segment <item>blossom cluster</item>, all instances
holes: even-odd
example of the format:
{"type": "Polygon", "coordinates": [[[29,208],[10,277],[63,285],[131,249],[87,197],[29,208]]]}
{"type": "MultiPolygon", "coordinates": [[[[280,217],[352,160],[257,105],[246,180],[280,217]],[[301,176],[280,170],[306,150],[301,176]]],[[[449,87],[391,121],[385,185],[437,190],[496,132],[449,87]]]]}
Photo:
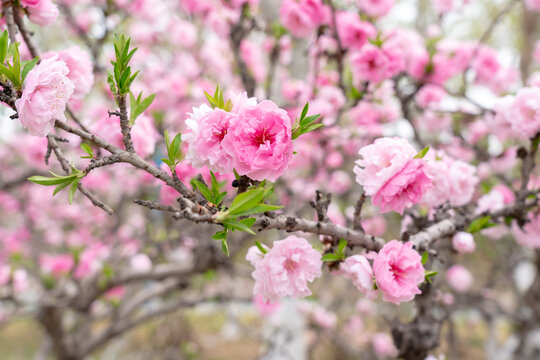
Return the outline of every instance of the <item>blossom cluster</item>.
{"type": "MultiPolygon", "coordinates": [[[[283,240],[274,242],[272,249],[262,246],[263,253],[260,247],[254,246],[249,249],[246,258],[255,268],[251,276],[255,279],[254,294],[269,302],[273,303],[286,296],[297,298],[305,297],[312,294],[307,284],[321,276],[321,254],[311,246],[306,239],[294,236],[290,236],[283,240]]],[[[367,257],[362,255],[354,255],[347,258],[341,263],[337,273],[353,281],[355,287],[369,298],[374,300],[378,295],[377,288],[382,292],[383,300],[397,304],[410,301],[421,292],[418,285],[424,282],[425,271],[423,266],[421,257],[412,247],[412,243],[402,243],[396,240],[392,240],[384,245],[378,254],[374,255],[373,267],[367,257]]]]}
{"type": "Polygon", "coordinates": [[[206,166],[211,170],[220,174],[232,173],[234,169],[238,174],[247,176],[255,180],[266,180],[275,181],[287,168],[293,157],[292,130],[292,122],[286,111],[278,107],[274,102],[267,100],[259,102],[254,98],[249,98],[243,93],[232,98],[232,107],[231,111],[205,105],[195,108],[190,116],[186,121],[187,130],[181,137],[188,145],[186,158],[196,167],[206,166]]]}

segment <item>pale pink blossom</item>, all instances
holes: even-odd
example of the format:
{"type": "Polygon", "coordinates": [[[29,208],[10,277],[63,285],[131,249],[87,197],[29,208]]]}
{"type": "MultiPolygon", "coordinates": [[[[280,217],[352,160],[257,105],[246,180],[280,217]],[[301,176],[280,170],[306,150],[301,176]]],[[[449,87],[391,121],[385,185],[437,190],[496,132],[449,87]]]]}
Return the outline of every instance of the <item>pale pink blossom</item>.
{"type": "Polygon", "coordinates": [[[440,14],[444,14],[449,12],[453,10],[454,4],[454,0],[435,0],[434,3],[436,11],[440,14]]]}
{"type": "Polygon", "coordinates": [[[312,247],[306,239],[291,235],[283,240],[274,242],[273,246],[266,254],[262,254],[258,248],[254,247],[250,248],[246,258],[255,268],[252,275],[255,280],[254,295],[261,294],[266,301],[274,302],[278,300],[282,297],[289,296],[293,298],[305,297],[311,295],[311,291],[308,286],[308,283],[321,276],[321,269],[322,265],[321,254],[312,247]]]}
{"type": "Polygon", "coordinates": [[[323,4],[321,0],[302,0],[298,1],[294,0],[283,0],[279,10],[280,17],[283,24],[295,37],[307,37],[320,25],[328,21],[329,13],[328,8],[323,4]]]}
{"type": "Polygon", "coordinates": [[[524,225],[522,229],[514,222],[512,226],[512,231],[514,235],[516,242],[521,245],[530,248],[536,249],[540,248],[540,213],[535,214],[531,213],[528,218],[529,222],[524,225]]]}
{"type": "Polygon", "coordinates": [[[254,304],[257,309],[262,316],[269,316],[275,313],[281,306],[282,305],[278,302],[271,303],[271,302],[265,300],[261,294],[258,294],[254,296],[253,301],[254,304]]]}
{"type": "Polygon", "coordinates": [[[426,85],[421,88],[417,93],[415,97],[417,104],[421,107],[425,108],[434,105],[438,105],[445,96],[446,92],[442,87],[435,85],[426,85]]]}
{"type": "Polygon", "coordinates": [[[373,289],[374,282],[373,275],[373,271],[369,262],[363,255],[354,255],[349,257],[341,263],[340,268],[344,276],[352,280],[357,289],[371,299],[377,297],[377,291],[373,289]]]}
{"type": "Polygon", "coordinates": [[[337,322],[337,315],[327,310],[321,306],[317,306],[312,310],[313,321],[319,326],[324,329],[330,329],[334,328],[337,322]]]}
{"type": "Polygon", "coordinates": [[[192,113],[186,121],[187,131],[182,134],[182,140],[188,144],[186,159],[191,162],[194,166],[199,168],[206,165],[212,171],[224,174],[232,172],[233,166],[233,161],[232,156],[225,152],[222,146],[222,141],[229,130],[230,124],[238,118],[236,114],[217,108],[211,109],[208,105],[203,105],[198,108],[194,108],[192,113]]]}
{"type": "Polygon", "coordinates": [[[431,207],[438,206],[448,201],[452,206],[463,206],[470,202],[473,196],[479,180],[476,174],[476,168],[469,164],[460,160],[455,160],[441,153],[442,159],[428,162],[427,171],[433,182],[433,187],[427,190],[422,200],[426,204],[431,207]]]}
{"type": "Polygon", "coordinates": [[[72,271],[74,266],[74,260],[72,255],[65,254],[53,255],[46,254],[42,254],[39,258],[40,267],[43,273],[51,275],[55,277],[65,275],[72,271]]]}
{"type": "Polygon", "coordinates": [[[26,127],[31,135],[45,136],[53,129],[56,119],[65,123],[66,119],[64,113],[66,105],[74,90],[74,86],[71,80],[67,77],[69,70],[64,61],[57,61],[57,57],[55,56],[44,60],[28,73],[23,85],[23,92],[21,98],[17,99],[15,103],[20,120],[24,127],[26,127]]]}
{"type": "Polygon", "coordinates": [[[148,255],[141,253],[133,255],[133,256],[130,260],[130,268],[135,271],[138,272],[149,272],[152,268],[152,262],[148,256],[148,255]]]}
{"type": "Polygon", "coordinates": [[[457,252],[462,253],[471,253],[475,251],[476,246],[473,235],[467,232],[461,232],[456,232],[452,238],[452,243],[453,247],[457,252]]]}
{"type": "Polygon", "coordinates": [[[42,55],[42,59],[49,58],[58,55],[58,61],[62,61],[65,62],[69,70],[67,77],[74,83],[74,90],[72,98],[78,100],[82,100],[90,91],[94,83],[93,64],[89,53],[77,46],[73,46],[64,50],[56,52],[49,52],[42,55]]]}
{"type": "Polygon", "coordinates": [[[31,21],[36,24],[42,26],[46,26],[51,24],[55,22],[59,14],[59,10],[56,4],[53,3],[52,0],[41,0],[39,1],[24,1],[27,5],[28,16],[31,21]]]}
{"type": "Polygon", "coordinates": [[[351,57],[352,72],[358,80],[365,81],[369,81],[374,83],[378,83],[395,75],[403,68],[402,60],[400,59],[401,53],[396,48],[383,46],[382,47],[378,47],[371,44],[366,44],[358,51],[352,54],[351,57]]]}
{"type": "Polygon", "coordinates": [[[476,75],[475,81],[481,84],[486,84],[490,82],[497,73],[500,70],[501,66],[497,58],[497,54],[495,50],[485,45],[481,45],[476,51],[475,55],[472,62],[471,67],[475,71],[476,75]]]}
{"type": "Polygon", "coordinates": [[[358,3],[361,9],[371,16],[376,16],[378,17],[386,15],[392,8],[394,6],[395,0],[358,0],[358,3]]]}
{"type": "Polygon", "coordinates": [[[222,148],[233,160],[233,168],[241,175],[246,175],[255,180],[262,180],[267,179],[274,182],[286,170],[293,157],[293,151],[291,127],[291,121],[286,111],[280,108],[273,102],[267,100],[252,106],[247,105],[239,109],[237,119],[229,127],[227,133],[221,143],[222,148]]]}
{"type": "Polygon", "coordinates": [[[394,344],[392,337],[387,333],[375,333],[372,337],[372,343],[373,349],[375,353],[378,357],[395,357],[398,355],[398,351],[394,344]]]}
{"type": "Polygon", "coordinates": [[[421,261],[421,257],[416,251],[412,249],[413,243],[403,243],[396,240],[392,240],[384,245],[373,262],[373,270],[378,288],[382,291],[383,296],[383,300],[397,304],[412,300],[416,295],[421,293],[418,285],[424,281],[424,276],[425,272],[421,261]]]}
{"type": "Polygon", "coordinates": [[[472,275],[468,269],[461,265],[454,265],[448,269],[447,268],[446,275],[446,279],[451,288],[452,288],[456,291],[463,293],[468,291],[472,287],[474,280],[472,275]]]}
{"type": "Polygon", "coordinates": [[[370,38],[374,38],[377,32],[374,26],[368,22],[361,21],[357,13],[349,12],[341,12],[337,15],[336,24],[341,43],[345,48],[358,49],[365,45],[370,38]]]}
{"type": "Polygon", "coordinates": [[[540,0],[525,0],[525,4],[527,8],[528,9],[534,11],[540,11],[540,0]]]}
{"type": "Polygon", "coordinates": [[[373,144],[363,147],[359,152],[362,158],[358,160],[353,170],[357,176],[356,181],[363,186],[366,194],[372,197],[373,204],[380,207],[381,214],[392,210],[402,214],[404,209],[410,207],[420,201],[427,189],[432,186],[431,180],[426,171],[426,162],[422,159],[414,159],[417,152],[404,138],[379,138],[373,144]]]}
{"type": "Polygon", "coordinates": [[[525,88],[527,87],[520,89],[516,95],[512,113],[509,116],[508,121],[512,122],[512,127],[517,136],[523,139],[528,139],[534,137],[535,134],[540,131],[540,88],[525,88]]]}

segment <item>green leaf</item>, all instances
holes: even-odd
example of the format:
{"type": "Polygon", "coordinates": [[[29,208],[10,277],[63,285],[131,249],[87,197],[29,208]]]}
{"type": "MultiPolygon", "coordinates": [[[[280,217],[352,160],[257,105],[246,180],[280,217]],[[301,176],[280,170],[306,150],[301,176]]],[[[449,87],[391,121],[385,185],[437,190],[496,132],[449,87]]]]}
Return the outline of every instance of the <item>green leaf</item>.
{"type": "Polygon", "coordinates": [[[171,156],[172,154],[171,160],[178,160],[179,156],[178,156],[180,152],[179,152],[182,141],[180,132],[174,138],[172,143],[171,146],[171,156]]]}
{"type": "Polygon", "coordinates": [[[420,159],[424,158],[425,154],[426,155],[430,148],[429,147],[428,145],[427,147],[426,147],[415,156],[414,159],[420,159]]]}
{"type": "Polygon", "coordinates": [[[153,102],[156,96],[156,94],[151,94],[151,95],[147,97],[139,103],[139,105],[137,109],[137,113],[136,117],[137,117],[145,111],[153,102]]]}
{"type": "Polygon", "coordinates": [[[264,190],[260,188],[249,190],[236,196],[227,212],[232,215],[244,212],[252,208],[263,200],[264,194],[264,190]]]}
{"type": "Polygon", "coordinates": [[[243,219],[239,221],[226,221],[222,224],[229,229],[234,230],[244,231],[252,235],[253,235],[257,234],[251,229],[251,226],[255,223],[256,219],[254,218],[246,218],[248,219],[243,219]]]}
{"type": "Polygon", "coordinates": [[[92,149],[88,144],[84,143],[82,143],[81,146],[82,150],[86,152],[90,158],[93,158],[94,156],[93,150],[92,149]]]}
{"type": "MultiPolygon", "coordinates": [[[[220,187],[214,174],[211,170],[210,172],[211,178],[211,186],[212,184],[211,190],[212,194],[212,198],[216,201],[220,195],[220,187]]],[[[215,205],[219,205],[219,203],[215,203],[215,205]]]]}
{"type": "Polygon", "coordinates": [[[426,271],[425,274],[425,281],[429,283],[432,283],[432,278],[438,274],[438,272],[434,271],[426,271]]]}
{"type": "Polygon", "coordinates": [[[231,256],[230,255],[229,250],[226,239],[222,239],[221,242],[222,250],[227,257],[231,256]]]}
{"type": "Polygon", "coordinates": [[[268,251],[269,250],[265,248],[259,241],[255,241],[255,243],[257,247],[261,253],[266,254],[268,251]]]}
{"type": "Polygon", "coordinates": [[[472,234],[478,232],[482,230],[496,225],[492,223],[490,223],[491,218],[489,215],[477,219],[472,222],[469,227],[467,231],[468,232],[472,234]]]}
{"type": "Polygon", "coordinates": [[[37,57],[33,59],[33,60],[25,62],[25,64],[23,67],[21,77],[23,83],[27,75],[35,66],[39,60],[39,57],[37,57]]]}
{"type": "Polygon", "coordinates": [[[54,196],[59,192],[71,184],[71,182],[66,182],[61,184],[56,187],[53,193],[53,197],[54,196]]]}
{"type": "Polygon", "coordinates": [[[330,262],[339,261],[340,259],[341,258],[337,255],[333,253],[328,253],[330,254],[324,254],[326,255],[322,256],[322,261],[326,262],[330,262]]]}
{"type": "Polygon", "coordinates": [[[80,181],[76,181],[74,182],[73,182],[70,188],[69,193],[69,204],[72,204],[72,202],[74,195],[77,190],[79,182],[80,181]]]}
{"type": "Polygon", "coordinates": [[[317,120],[320,116],[320,114],[315,114],[317,115],[312,115],[303,119],[300,123],[301,126],[304,127],[317,120]]]}
{"type": "Polygon", "coordinates": [[[309,107],[309,103],[306,103],[301,113],[300,119],[301,121],[306,117],[309,107]]]}
{"type": "Polygon", "coordinates": [[[51,177],[37,176],[33,176],[27,179],[28,180],[32,182],[37,184],[46,186],[57,185],[62,184],[67,182],[70,183],[77,177],[77,174],[73,174],[68,176],[63,177],[59,176],[51,177]]]}
{"type": "Polygon", "coordinates": [[[5,30],[0,37],[0,64],[4,64],[5,63],[8,51],[8,47],[9,37],[8,32],[9,31],[5,30]]]}
{"type": "Polygon", "coordinates": [[[421,261],[422,265],[425,265],[427,263],[429,256],[428,252],[426,250],[422,255],[421,261]]]}
{"type": "Polygon", "coordinates": [[[212,239],[217,240],[219,240],[226,239],[227,235],[227,230],[223,230],[223,231],[216,232],[212,237],[212,239]]]}
{"type": "Polygon", "coordinates": [[[195,178],[191,180],[191,182],[192,186],[198,190],[204,197],[206,200],[212,203],[213,198],[211,193],[207,186],[195,178]]]}
{"type": "Polygon", "coordinates": [[[113,94],[117,93],[117,89],[113,75],[109,70],[107,77],[107,81],[109,85],[110,89],[113,94]]]}
{"type": "Polygon", "coordinates": [[[251,215],[261,213],[273,211],[283,208],[283,206],[279,206],[266,204],[258,204],[244,211],[240,212],[236,212],[235,211],[234,216],[238,217],[251,215]]]}
{"type": "Polygon", "coordinates": [[[343,239],[340,239],[339,244],[338,242],[338,247],[337,251],[339,255],[344,255],[344,251],[348,243],[347,240],[343,239]]]}

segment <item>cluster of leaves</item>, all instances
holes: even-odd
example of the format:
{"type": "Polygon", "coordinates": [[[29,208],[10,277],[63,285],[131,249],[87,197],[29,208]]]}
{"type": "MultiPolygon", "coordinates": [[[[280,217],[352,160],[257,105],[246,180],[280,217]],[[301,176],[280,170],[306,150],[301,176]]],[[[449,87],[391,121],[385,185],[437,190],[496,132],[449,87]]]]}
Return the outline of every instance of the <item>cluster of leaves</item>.
{"type": "Polygon", "coordinates": [[[217,85],[213,96],[212,96],[206,92],[204,92],[205,95],[210,105],[213,109],[216,108],[222,109],[225,111],[229,112],[232,110],[232,106],[233,106],[232,102],[230,99],[225,102],[222,89],[221,89],[219,85],[217,85]]]}
{"type": "Polygon", "coordinates": [[[211,188],[208,188],[208,186],[202,182],[196,179],[195,178],[191,180],[191,184],[193,188],[198,190],[204,197],[208,201],[212,204],[219,208],[223,200],[226,196],[228,192],[221,192],[220,187],[222,186],[218,182],[213,172],[210,170],[211,178],[211,188]]]}
{"type": "Polygon", "coordinates": [[[296,119],[292,129],[292,138],[293,140],[297,138],[302,135],[315,130],[323,126],[323,124],[313,124],[320,116],[320,114],[315,115],[307,116],[307,114],[309,107],[309,103],[306,103],[302,111],[299,119],[296,119]]]}
{"type": "MultiPolygon", "coordinates": [[[[212,236],[213,239],[221,241],[222,249],[225,254],[229,257],[229,251],[227,243],[227,236],[229,232],[240,231],[244,231],[255,236],[255,232],[251,228],[257,219],[249,216],[270,211],[274,211],[283,207],[264,203],[264,202],[273,192],[273,186],[266,187],[266,183],[264,180],[258,187],[250,189],[248,191],[238,194],[232,202],[228,209],[221,211],[217,213],[217,221],[224,226],[224,230],[218,232],[212,236]]],[[[212,189],[210,189],[200,182],[192,182],[208,201],[219,207],[227,192],[220,192],[219,185],[212,173],[212,189]]]]}
{"type": "Polygon", "coordinates": [[[170,139],[169,134],[167,130],[165,130],[164,135],[167,152],[168,158],[163,158],[161,159],[164,163],[168,165],[174,175],[177,164],[181,161],[183,157],[182,153],[180,149],[182,141],[181,139],[181,135],[179,132],[170,143],[170,139]]]}
{"type": "Polygon", "coordinates": [[[78,187],[79,183],[85,175],[82,171],[78,170],[73,166],[71,174],[65,176],[61,176],[54,173],[50,172],[53,176],[52,177],[38,176],[33,176],[27,179],[32,182],[40,185],[49,186],[56,186],[56,187],[53,193],[53,196],[65,188],[70,186],[69,191],[69,203],[71,204],[75,193],[78,187]]]}
{"type": "Polygon", "coordinates": [[[21,62],[18,46],[18,43],[10,43],[9,40],[8,32],[4,31],[0,37],[0,74],[9,80],[17,90],[23,89],[22,88],[24,81],[29,72],[33,69],[39,60],[39,56],[33,59],[28,61],[21,62]],[[12,63],[7,61],[12,58],[12,63]]]}
{"type": "Polygon", "coordinates": [[[113,94],[122,95],[129,94],[131,85],[139,72],[132,74],[129,63],[137,50],[136,48],[130,50],[130,43],[131,39],[124,36],[115,34],[114,47],[115,51],[116,61],[112,60],[111,63],[113,66],[113,73],[109,72],[108,75],[108,83],[113,94]]]}
{"type": "Polygon", "coordinates": [[[332,262],[345,260],[346,257],[345,252],[348,242],[344,239],[340,239],[337,248],[334,253],[329,253],[325,254],[322,258],[322,261],[327,262],[332,262]]]}

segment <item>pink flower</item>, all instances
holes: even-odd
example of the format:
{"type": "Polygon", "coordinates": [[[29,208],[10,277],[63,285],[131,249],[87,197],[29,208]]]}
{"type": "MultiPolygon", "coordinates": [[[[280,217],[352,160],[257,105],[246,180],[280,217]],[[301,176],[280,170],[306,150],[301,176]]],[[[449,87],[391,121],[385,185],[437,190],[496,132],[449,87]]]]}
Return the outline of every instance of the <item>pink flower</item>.
{"type": "Polygon", "coordinates": [[[454,0],[435,0],[435,4],[436,11],[440,14],[444,14],[449,12],[453,10],[454,4],[454,0]]]}
{"type": "Polygon", "coordinates": [[[455,290],[462,293],[466,292],[472,287],[473,283],[473,277],[469,270],[461,265],[454,265],[448,269],[446,273],[446,279],[451,287],[455,290]]]}
{"type": "Polygon", "coordinates": [[[402,69],[403,64],[401,63],[400,54],[393,48],[388,48],[384,46],[381,48],[370,44],[366,44],[357,52],[351,55],[352,70],[355,77],[362,81],[370,81],[374,83],[378,83],[395,75],[402,69]]]}
{"type": "Polygon", "coordinates": [[[279,302],[271,303],[265,300],[261,294],[256,294],[253,299],[253,302],[255,306],[261,314],[263,316],[269,316],[276,312],[280,308],[281,304],[279,302]]]}
{"type": "Polygon", "coordinates": [[[386,15],[391,9],[394,5],[395,0],[358,0],[358,3],[361,9],[365,11],[369,15],[378,17],[386,15]]]}
{"type": "Polygon", "coordinates": [[[152,262],[148,255],[141,253],[137,254],[135,254],[130,260],[130,267],[133,271],[138,272],[149,272],[152,268],[152,262]]]}
{"type": "Polygon", "coordinates": [[[507,115],[511,116],[507,120],[510,121],[515,132],[521,139],[528,139],[534,137],[535,134],[540,131],[540,88],[526,88],[526,87],[519,90],[515,98],[515,101],[512,107],[513,112],[507,115]]]}
{"type": "Polygon", "coordinates": [[[438,105],[445,96],[446,92],[442,87],[435,85],[426,85],[419,90],[415,97],[417,104],[421,107],[425,108],[431,105],[438,105]]]}
{"type": "Polygon", "coordinates": [[[196,167],[200,168],[206,165],[212,171],[224,174],[232,172],[233,168],[233,161],[232,156],[225,152],[222,146],[222,141],[229,130],[230,124],[236,120],[237,115],[217,108],[213,109],[203,104],[200,108],[193,108],[193,112],[186,121],[188,131],[182,135],[182,139],[188,144],[188,148],[186,158],[196,167]]]}
{"type": "Polygon", "coordinates": [[[413,243],[402,243],[396,240],[392,240],[384,245],[375,259],[373,265],[373,270],[378,288],[383,292],[383,300],[397,304],[412,300],[414,296],[421,293],[417,285],[424,281],[424,269],[421,262],[421,257],[416,251],[412,249],[413,243]]]}
{"type": "Polygon", "coordinates": [[[39,260],[41,269],[45,274],[49,274],[56,277],[67,274],[72,270],[74,265],[74,258],[70,255],[55,255],[41,254],[39,260]]]}
{"type": "Polygon", "coordinates": [[[287,28],[295,37],[306,37],[310,35],[312,31],[316,29],[320,25],[328,21],[329,14],[328,9],[322,2],[321,0],[302,0],[298,1],[294,0],[283,0],[283,1],[279,10],[281,20],[285,28],[287,28]]]}
{"type": "Polygon", "coordinates": [[[354,255],[349,257],[340,264],[340,269],[347,278],[351,279],[358,290],[365,294],[369,298],[374,299],[377,295],[377,291],[373,289],[374,282],[373,281],[373,271],[369,262],[363,255],[354,255]]]}
{"type": "Polygon", "coordinates": [[[26,127],[31,135],[44,136],[48,134],[54,127],[55,120],[66,122],[64,113],[66,105],[74,90],[74,86],[71,80],[67,76],[69,71],[65,62],[57,61],[57,56],[47,59],[45,59],[32,70],[28,74],[24,82],[22,97],[15,102],[20,121],[26,127]]]}
{"type": "Polygon", "coordinates": [[[475,55],[472,62],[471,66],[474,70],[476,74],[476,82],[482,84],[486,84],[490,82],[495,76],[499,70],[500,70],[501,66],[497,58],[497,54],[495,50],[487,46],[480,46],[475,55]]]}
{"type": "Polygon", "coordinates": [[[361,21],[357,13],[350,12],[340,12],[337,16],[336,22],[337,28],[341,43],[346,48],[355,49],[359,49],[368,42],[369,38],[375,37],[376,33],[375,27],[370,23],[361,21]]]}
{"type": "Polygon", "coordinates": [[[255,247],[250,248],[246,258],[255,268],[252,275],[255,280],[254,295],[261,294],[266,301],[274,302],[278,300],[282,297],[289,296],[293,298],[305,297],[311,295],[311,291],[308,287],[308,282],[313,282],[316,278],[321,276],[321,269],[322,265],[321,254],[312,247],[307,240],[291,235],[283,240],[274,242],[273,247],[264,255],[255,247]]]}
{"type": "Polygon", "coordinates": [[[525,4],[528,10],[535,11],[540,11],[540,0],[525,0],[525,4]]]}
{"type": "Polygon", "coordinates": [[[291,126],[291,121],[286,111],[281,109],[273,102],[266,100],[256,105],[239,108],[237,119],[230,126],[221,143],[222,148],[233,160],[233,166],[240,175],[246,175],[255,180],[262,180],[267,179],[274,182],[287,168],[292,159],[293,153],[291,126]]]}
{"type": "Polygon", "coordinates": [[[432,184],[425,168],[425,161],[421,159],[413,159],[417,152],[404,138],[378,138],[373,144],[363,147],[358,153],[363,157],[356,164],[353,170],[357,174],[356,181],[363,186],[367,195],[372,196],[373,203],[381,208],[381,213],[393,210],[402,214],[404,209],[420,201],[423,195],[432,184]]]}
{"type": "Polygon", "coordinates": [[[462,253],[470,253],[474,252],[476,247],[473,235],[469,233],[465,232],[458,232],[453,236],[452,241],[453,247],[457,252],[462,253]]]}
{"type": "Polygon", "coordinates": [[[377,333],[373,335],[372,340],[373,349],[375,353],[378,357],[395,357],[398,355],[398,351],[393,342],[393,340],[389,334],[385,333],[377,333]]]}
{"type": "Polygon", "coordinates": [[[28,16],[30,20],[34,23],[41,26],[46,26],[51,24],[55,22],[59,14],[58,6],[51,1],[53,0],[43,0],[37,1],[32,0],[24,2],[28,4],[27,6],[28,16]]]}
{"type": "Polygon", "coordinates": [[[535,214],[531,213],[529,216],[529,222],[524,225],[522,230],[514,221],[512,227],[512,231],[514,235],[516,242],[521,245],[529,248],[536,249],[540,248],[540,213],[535,214]]]}
{"type": "Polygon", "coordinates": [[[536,63],[540,63],[540,41],[537,41],[535,44],[533,54],[533,58],[536,63]]]}
{"type": "Polygon", "coordinates": [[[476,168],[469,164],[460,160],[455,160],[447,156],[443,155],[441,160],[427,162],[427,171],[433,182],[433,187],[427,190],[423,197],[422,201],[430,207],[438,206],[448,202],[453,206],[463,206],[470,202],[473,196],[479,180],[476,174],[476,168]]]}
{"type": "Polygon", "coordinates": [[[67,77],[72,81],[75,87],[72,98],[78,100],[82,100],[90,91],[94,82],[93,65],[89,53],[76,46],[71,46],[73,47],[57,52],[50,52],[42,55],[42,59],[50,58],[58,54],[58,60],[65,62],[69,70],[67,77]]]}

